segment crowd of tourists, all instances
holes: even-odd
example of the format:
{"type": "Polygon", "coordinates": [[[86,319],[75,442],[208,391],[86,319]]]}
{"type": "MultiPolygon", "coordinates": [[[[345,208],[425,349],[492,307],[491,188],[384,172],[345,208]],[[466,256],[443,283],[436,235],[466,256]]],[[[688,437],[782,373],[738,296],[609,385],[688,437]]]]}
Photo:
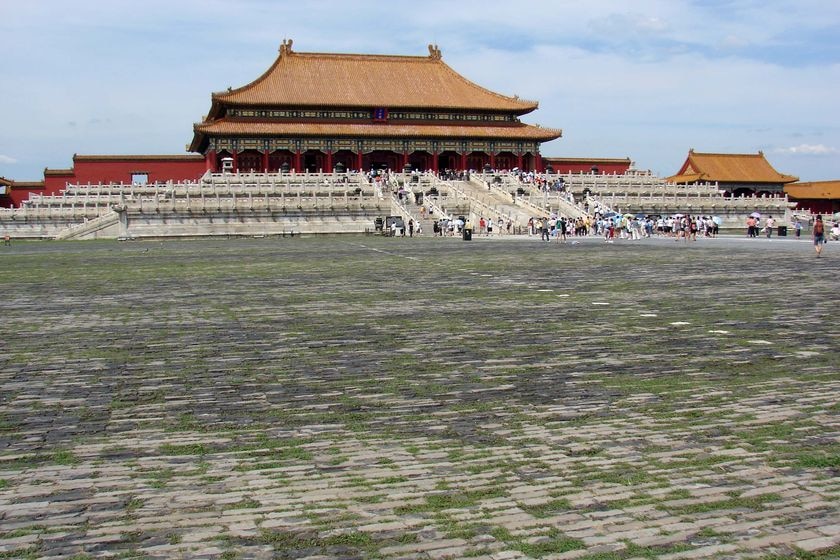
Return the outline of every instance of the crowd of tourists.
{"type": "Polygon", "coordinates": [[[605,215],[598,214],[575,219],[570,219],[552,214],[551,216],[531,218],[527,225],[528,235],[534,236],[538,235],[545,241],[556,239],[563,241],[569,237],[596,236],[603,237],[606,242],[613,242],[617,239],[636,240],[656,236],[687,240],[696,240],[698,235],[705,237],[717,237],[720,225],[712,217],[684,215],[680,214],[666,217],[657,216],[609,214],[605,215]]]}
{"type": "Polygon", "coordinates": [[[433,234],[440,236],[451,236],[462,235],[464,229],[469,229],[473,234],[486,236],[495,235],[509,235],[517,232],[513,222],[510,218],[505,218],[499,215],[496,219],[490,218],[480,217],[476,225],[469,221],[463,216],[452,218],[443,218],[434,222],[433,227],[433,234]]]}
{"type": "Polygon", "coordinates": [[[535,174],[533,171],[527,172],[517,170],[512,173],[521,183],[532,184],[541,191],[553,191],[562,192],[566,191],[565,179],[561,177],[553,180],[546,176],[539,174],[535,174]]]}
{"type": "Polygon", "coordinates": [[[531,217],[526,224],[518,224],[508,217],[498,216],[494,218],[481,216],[476,224],[469,223],[465,217],[442,218],[433,222],[433,234],[441,236],[452,236],[461,235],[465,226],[478,236],[508,235],[525,233],[530,236],[540,236],[542,240],[549,241],[553,239],[564,240],[571,237],[600,236],[609,242],[618,239],[636,240],[656,236],[687,240],[696,240],[698,236],[707,237],[717,237],[720,225],[711,217],[683,215],[665,217],[657,216],[625,215],[603,216],[599,214],[572,219],[562,215],[552,214],[548,216],[531,217]]]}

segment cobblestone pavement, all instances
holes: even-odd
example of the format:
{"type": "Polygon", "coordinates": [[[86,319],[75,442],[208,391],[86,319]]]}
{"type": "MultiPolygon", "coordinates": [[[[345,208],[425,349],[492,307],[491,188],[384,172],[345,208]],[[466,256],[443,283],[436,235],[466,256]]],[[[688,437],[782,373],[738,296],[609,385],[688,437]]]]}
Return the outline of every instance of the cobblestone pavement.
{"type": "Polygon", "coordinates": [[[840,389],[837,296],[838,257],[831,243],[820,260],[807,242],[722,239],[686,244],[664,239],[608,244],[595,240],[560,245],[521,240],[392,239],[355,237],[148,242],[18,243],[0,253],[3,327],[0,342],[0,557],[290,558],[532,558],[561,559],[840,558],[840,389]]]}

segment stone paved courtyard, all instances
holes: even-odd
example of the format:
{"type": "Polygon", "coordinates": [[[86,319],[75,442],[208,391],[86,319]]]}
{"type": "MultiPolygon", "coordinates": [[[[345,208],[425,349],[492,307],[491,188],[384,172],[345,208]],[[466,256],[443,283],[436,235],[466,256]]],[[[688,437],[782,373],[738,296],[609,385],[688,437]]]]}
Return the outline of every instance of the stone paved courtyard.
{"type": "Polygon", "coordinates": [[[688,245],[662,239],[606,245],[598,239],[563,245],[517,240],[394,239],[353,237],[146,242],[16,243],[0,252],[3,326],[0,342],[0,558],[20,557],[558,559],[839,558],[840,552],[840,390],[837,289],[840,254],[831,243],[820,260],[807,241],[718,239],[688,245]]]}

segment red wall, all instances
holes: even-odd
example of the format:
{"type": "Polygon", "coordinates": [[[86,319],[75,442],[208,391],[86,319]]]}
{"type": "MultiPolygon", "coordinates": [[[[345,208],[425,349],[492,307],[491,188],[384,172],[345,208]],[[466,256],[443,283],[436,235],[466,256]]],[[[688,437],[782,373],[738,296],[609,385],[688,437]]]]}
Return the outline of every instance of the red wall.
{"type": "Polygon", "coordinates": [[[9,197],[2,197],[0,204],[6,204],[10,201],[13,206],[19,207],[23,201],[28,199],[30,193],[49,195],[56,195],[66,188],[67,182],[72,184],[130,183],[133,173],[148,173],[148,182],[198,180],[206,170],[206,162],[202,157],[160,156],[108,156],[100,158],[89,156],[74,157],[74,167],[68,172],[45,171],[44,186],[19,185],[11,190],[9,197]]]}
{"type": "Polygon", "coordinates": [[[836,211],[840,210],[840,201],[827,199],[798,199],[791,197],[788,198],[793,202],[797,202],[798,205],[796,210],[808,209],[815,214],[823,214],[828,215],[832,214],[836,211]]]}
{"type": "Polygon", "coordinates": [[[74,175],[70,174],[52,175],[45,174],[44,178],[45,188],[41,194],[52,195],[58,194],[62,190],[63,190],[68,182],[74,182],[74,175]]]}
{"type": "Polygon", "coordinates": [[[204,159],[161,159],[141,158],[133,159],[128,155],[125,159],[107,159],[98,160],[92,159],[74,158],[74,175],[72,182],[83,184],[104,182],[130,183],[132,173],[148,173],[148,182],[156,182],[192,180],[196,180],[204,174],[206,167],[204,159]]]}
{"type": "Polygon", "coordinates": [[[28,199],[30,193],[39,194],[49,194],[45,186],[29,185],[24,186],[17,186],[8,190],[9,195],[0,199],[0,203],[3,206],[19,207],[23,201],[28,199]]]}
{"type": "Polygon", "coordinates": [[[589,161],[585,160],[579,161],[560,159],[555,159],[548,157],[543,157],[543,166],[551,165],[556,173],[592,173],[591,168],[596,165],[599,174],[625,174],[630,167],[631,161],[589,161]]]}

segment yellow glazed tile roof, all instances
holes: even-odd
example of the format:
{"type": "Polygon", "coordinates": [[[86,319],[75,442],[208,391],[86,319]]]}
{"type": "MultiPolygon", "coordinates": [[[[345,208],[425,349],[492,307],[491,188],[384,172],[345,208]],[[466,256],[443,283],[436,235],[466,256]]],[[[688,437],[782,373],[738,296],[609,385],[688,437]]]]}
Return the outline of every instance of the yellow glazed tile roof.
{"type": "Polygon", "coordinates": [[[440,51],[435,45],[429,45],[430,56],[408,56],[308,53],[292,52],[291,41],[284,41],[277,59],[265,73],[253,82],[239,88],[213,94],[213,101],[227,104],[261,106],[307,106],[330,107],[473,109],[503,111],[511,111],[521,114],[536,110],[538,103],[498,94],[475,84],[454,71],[442,61],[440,51]]]}
{"type": "Polygon", "coordinates": [[[757,183],[788,183],[796,181],[797,177],[780,173],[774,169],[764,156],[763,151],[756,154],[737,154],[701,153],[691,150],[685,163],[677,174],[668,178],[669,181],[682,183],[699,181],[704,182],[757,183]]]}
{"type": "Polygon", "coordinates": [[[702,174],[698,173],[689,173],[687,174],[675,175],[667,178],[666,180],[671,183],[682,184],[692,183],[697,182],[702,182],[702,174]]]}
{"type": "Polygon", "coordinates": [[[819,199],[840,200],[840,180],[834,180],[830,181],[807,182],[787,184],[784,188],[784,192],[789,196],[796,199],[819,199]]]}

